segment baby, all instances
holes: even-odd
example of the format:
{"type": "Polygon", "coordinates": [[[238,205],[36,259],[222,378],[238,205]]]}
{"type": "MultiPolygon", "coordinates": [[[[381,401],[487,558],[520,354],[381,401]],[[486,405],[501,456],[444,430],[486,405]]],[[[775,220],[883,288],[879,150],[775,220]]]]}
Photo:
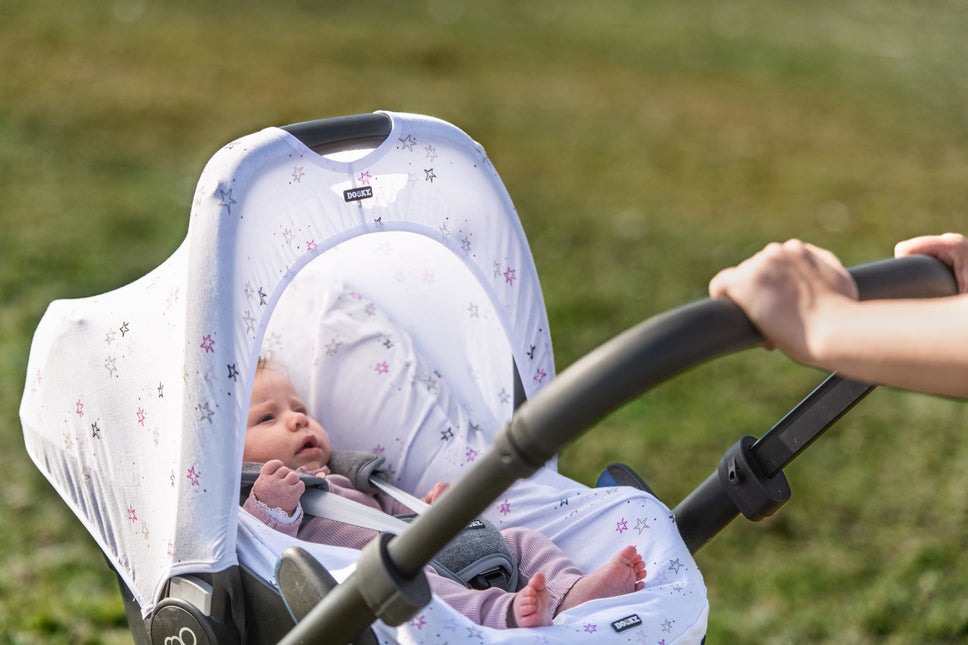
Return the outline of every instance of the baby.
{"type": "MultiPolygon", "coordinates": [[[[374,531],[322,518],[314,518],[304,521],[299,499],[306,488],[297,471],[326,477],[331,492],[392,514],[409,513],[409,509],[381,494],[371,495],[355,489],[347,478],[329,472],[330,443],[328,435],[318,422],[307,414],[307,409],[287,376],[260,363],[255,378],[244,443],[244,461],[265,463],[243,508],[271,527],[303,540],[360,549],[376,535],[374,531]]],[[[633,545],[623,548],[603,567],[586,575],[552,542],[536,531],[518,527],[501,531],[517,562],[524,585],[514,593],[495,588],[475,590],[427,569],[431,589],[454,608],[478,624],[494,628],[549,626],[557,614],[587,601],[630,593],[644,587],[645,564],[633,545]]],[[[430,504],[447,489],[448,483],[438,483],[424,497],[430,504]]]]}

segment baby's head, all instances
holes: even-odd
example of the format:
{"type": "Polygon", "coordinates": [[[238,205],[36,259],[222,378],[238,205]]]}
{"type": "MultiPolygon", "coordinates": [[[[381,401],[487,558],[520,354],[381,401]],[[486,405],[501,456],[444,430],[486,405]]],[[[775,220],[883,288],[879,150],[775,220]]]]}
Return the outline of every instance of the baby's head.
{"type": "Polygon", "coordinates": [[[244,443],[243,460],[249,462],[264,463],[273,459],[281,460],[286,466],[292,469],[303,467],[311,471],[322,467],[328,463],[330,456],[330,445],[328,435],[319,423],[308,415],[306,407],[289,378],[261,361],[255,375],[244,443]]]}

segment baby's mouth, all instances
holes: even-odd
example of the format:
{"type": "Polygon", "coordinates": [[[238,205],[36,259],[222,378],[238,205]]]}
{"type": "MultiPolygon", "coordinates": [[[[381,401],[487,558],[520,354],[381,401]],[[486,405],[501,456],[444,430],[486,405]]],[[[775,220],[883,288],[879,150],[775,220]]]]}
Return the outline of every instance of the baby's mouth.
{"type": "Polygon", "coordinates": [[[297,452],[297,454],[302,454],[307,451],[311,451],[318,450],[318,441],[316,437],[310,434],[297,452]]]}

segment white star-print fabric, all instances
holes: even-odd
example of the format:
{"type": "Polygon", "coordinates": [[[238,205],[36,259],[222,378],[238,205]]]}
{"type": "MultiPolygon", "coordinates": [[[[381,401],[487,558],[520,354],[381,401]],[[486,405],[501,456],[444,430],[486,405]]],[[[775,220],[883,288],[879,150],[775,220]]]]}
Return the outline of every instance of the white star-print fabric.
{"type": "MultiPolygon", "coordinates": [[[[383,451],[393,477],[418,493],[439,480],[454,480],[470,466],[510,417],[513,401],[512,356],[529,397],[554,377],[551,339],[534,263],[511,201],[482,148],[454,126],[430,117],[387,112],[393,122],[391,133],[376,149],[340,159],[318,156],[285,131],[271,127],[228,144],[211,159],[198,182],[187,238],[166,262],[138,281],[100,296],[53,302],[36,330],[20,414],[28,453],[94,537],[148,616],[166,580],[181,573],[218,571],[242,561],[269,579],[286,538],[239,511],[238,492],[244,433],[252,379],[260,351],[279,361],[314,407],[339,448],[383,451]]],[[[587,489],[557,474],[552,463],[531,480],[517,484],[488,514],[496,523],[530,525],[548,534],[582,566],[594,568],[627,542],[637,544],[649,567],[646,590],[620,598],[594,602],[562,614],[552,628],[496,632],[473,625],[436,599],[408,626],[378,629],[383,640],[420,644],[466,639],[494,642],[575,642],[587,638],[673,643],[698,641],[705,629],[707,607],[702,578],[677,533],[668,510],[652,497],[629,489],[587,489]]],[[[313,552],[341,577],[351,571],[356,553],[313,545],[313,552]]]]}
{"type": "MultiPolygon", "coordinates": [[[[332,274],[330,262],[340,266],[352,256],[362,257],[354,244],[348,257],[342,248],[321,262],[314,262],[292,282],[273,313],[263,346],[263,356],[288,374],[310,410],[327,431],[335,449],[374,452],[384,456],[384,468],[400,486],[422,498],[438,481],[456,481],[487,450],[494,432],[510,417],[512,402],[499,396],[511,370],[511,351],[493,309],[477,321],[469,320],[458,299],[437,303],[423,302],[418,310],[435,312],[433,325],[442,328],[442,335],[433,337],[434,353],[450,357],[441,369],[425,358],[433,353],[416,347],[416,337],[357,287],[325,279],[332,274]],[[459,326],[476,327],[475,333],[494,342],[453,344],[459,326]],[[490,360],[480,352],[486,347],[505,360],[490,360]],[[473,373],[465,368],[469,365],[479,366],[473,373]]],[[[410,306],[424,288],[423,271],[416,271],[411,282],[393,282],[397,292],[410,293],[410,306]]],[[[402,250],[423,243],[408,236],[398,240],[402,250]]],[[[458,292],[464,299],[471,294],[464,290],[458,292]]],[[[450,292],[428,289],[426,294],[450,292]]]]}

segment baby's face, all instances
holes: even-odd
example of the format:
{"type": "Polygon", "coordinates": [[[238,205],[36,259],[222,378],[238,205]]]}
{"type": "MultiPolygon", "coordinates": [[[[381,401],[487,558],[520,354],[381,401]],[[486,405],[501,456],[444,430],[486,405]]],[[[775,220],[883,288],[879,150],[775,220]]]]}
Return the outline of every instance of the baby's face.
{"type": "Polygon", "coordinates": [[[327,465],[330,455],[329,437],[320,424],[308,416],[305,405],[289,379],[285,375],[265,367],[256,373],[248,417],[243,456],[245,461],[263,463],[275,459],[281,460],[288,467],[294,469],[303,467],[311,471],[327,465]]]}

